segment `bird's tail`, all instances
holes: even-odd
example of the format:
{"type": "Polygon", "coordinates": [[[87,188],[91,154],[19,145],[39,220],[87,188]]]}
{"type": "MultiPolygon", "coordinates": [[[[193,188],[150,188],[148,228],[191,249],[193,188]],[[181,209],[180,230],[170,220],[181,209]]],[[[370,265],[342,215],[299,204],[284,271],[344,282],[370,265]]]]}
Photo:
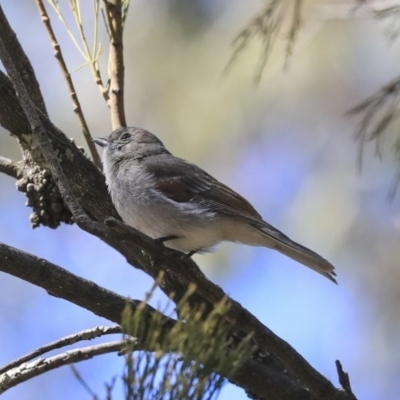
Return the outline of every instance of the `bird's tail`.
{"type": "Polygon", "coordinates": [[[269,243],[273,242],[273,246],[270,246],[289,257],[310,268],[337,284],[337,282],[335,278],[336,274],[334,270],[334,266],[328,261],[311,250],[293,241],[287,236],[275,229],[271,230],[265,228],[261,231],[269,237],[269,243]]]}

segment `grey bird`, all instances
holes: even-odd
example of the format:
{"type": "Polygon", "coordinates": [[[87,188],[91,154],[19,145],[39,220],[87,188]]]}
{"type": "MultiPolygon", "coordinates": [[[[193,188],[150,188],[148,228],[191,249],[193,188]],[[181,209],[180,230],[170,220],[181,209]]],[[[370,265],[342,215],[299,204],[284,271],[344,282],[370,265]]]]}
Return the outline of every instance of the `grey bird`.
{"type": "Polygon", "coordinates": [[[316,253],[297,243],[263,220],[261,216],[248,201],[231,189],[217,180],[197,166],[187,161],[173,156],[156,136],[143,129],[132,127],[125,127],[114,130],[108,138],[98,138],[93,141],[103,148],[103,163],[106,182],[114,204],[124,222],[154,239],[164,241],[165,246],[191,255],[197,252],[206,252],[222,241],[238,242],[254,246],[262,246],[274,249],[310,268],[336,283],[333,265],[316,253]]]}

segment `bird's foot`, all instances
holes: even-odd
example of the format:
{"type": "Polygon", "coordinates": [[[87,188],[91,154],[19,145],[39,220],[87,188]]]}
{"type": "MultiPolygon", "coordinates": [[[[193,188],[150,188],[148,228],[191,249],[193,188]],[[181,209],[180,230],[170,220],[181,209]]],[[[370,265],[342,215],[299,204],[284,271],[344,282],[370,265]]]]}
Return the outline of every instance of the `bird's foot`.
{"type": "Polygon", "coordinates": [[[201,250],[202,249],[196,249],[198,250],[193,250],[187,253],[182,255],[181,259],[183,260],[187,260],[189,259],[195,254],[201,250]]]}
{"type": "Polygon", "coordinates": [[[175,235],[168,235],[170,236],[166,236],[155,239],[156,242],[159,243],[163,243],[167,241],[172,240],[180,239],[182,237],[175,235]]]}

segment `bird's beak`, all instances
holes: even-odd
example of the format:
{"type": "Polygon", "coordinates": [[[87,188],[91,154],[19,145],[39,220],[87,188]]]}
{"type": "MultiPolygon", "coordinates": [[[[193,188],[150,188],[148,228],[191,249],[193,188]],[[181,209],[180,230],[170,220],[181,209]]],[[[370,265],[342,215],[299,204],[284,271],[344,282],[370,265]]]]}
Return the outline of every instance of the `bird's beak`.
{"type": "Polygon", "coordinates": [[[93,142],[102,147],[106,147],[108,144],[108,140],[105,138],[99,137],[101,138],[97,138],[93,139],[93,142]]]}

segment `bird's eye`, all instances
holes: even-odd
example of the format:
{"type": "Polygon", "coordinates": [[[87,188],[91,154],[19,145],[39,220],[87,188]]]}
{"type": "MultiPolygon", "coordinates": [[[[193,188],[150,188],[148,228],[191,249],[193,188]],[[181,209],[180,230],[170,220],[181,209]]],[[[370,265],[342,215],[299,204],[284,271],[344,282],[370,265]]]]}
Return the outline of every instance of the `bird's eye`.
{"type": "Polygon", "coordinates": [[[130,133],[126,133],[120,138],[123,140],[129,139],[131,136],[131,134],[130,133]]]}

